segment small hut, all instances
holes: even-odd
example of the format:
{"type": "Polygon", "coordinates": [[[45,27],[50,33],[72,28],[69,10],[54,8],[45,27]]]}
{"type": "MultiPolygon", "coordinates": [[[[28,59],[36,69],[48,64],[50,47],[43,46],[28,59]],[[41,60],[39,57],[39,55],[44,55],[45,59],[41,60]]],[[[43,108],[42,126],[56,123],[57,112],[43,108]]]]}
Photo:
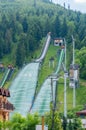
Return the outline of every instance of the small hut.
{"type": "Polygon", "coordinates": [[[55,38],[54,41],[54,46],[63,46],[63,39],[61,38],[55,38]]]}

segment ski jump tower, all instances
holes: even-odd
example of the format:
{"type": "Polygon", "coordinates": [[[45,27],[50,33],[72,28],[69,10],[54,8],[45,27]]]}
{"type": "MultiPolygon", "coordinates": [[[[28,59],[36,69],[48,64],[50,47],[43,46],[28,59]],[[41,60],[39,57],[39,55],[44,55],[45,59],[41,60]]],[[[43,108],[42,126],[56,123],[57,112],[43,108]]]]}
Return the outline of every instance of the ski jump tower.
{"type": "Polygon", "coordinates": [[[79,65],[77,64],[73,64],[75,65],[71,64],[70,67],[70,72],[69,70],[70,76],[70,81],[69,85],[72,89],[75,85],[75,88],[79,87],[79,65]]]}
{"type": "Polygon", "coordinates": [[[71,65],[70,66],[69,74],[70,80],[69,85],[71,88],[75,88],[73,87],[77,88],[79,85],[79,65],[77,64],[75,64],[75,41],[72,35],[73,47],[73,61],[71,65]]]}
{"type": "Polygon", "coordinates": [[[70,66],[70,80],[69,85],[72,89],[73,87],[73,108],[75,108],[76,104],[76,89],[79,85],[79,65],[75,64],[75,41],[72,35],[73,49],[73,61],[71,65],[70,66]]]}

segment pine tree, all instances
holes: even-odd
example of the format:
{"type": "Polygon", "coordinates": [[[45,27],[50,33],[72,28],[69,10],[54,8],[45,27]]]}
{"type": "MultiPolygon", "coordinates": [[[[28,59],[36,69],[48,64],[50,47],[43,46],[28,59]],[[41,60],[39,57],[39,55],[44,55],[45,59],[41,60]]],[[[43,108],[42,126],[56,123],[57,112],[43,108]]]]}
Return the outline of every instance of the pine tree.
{"type": "Polygon", "coordinates": [[[70,119],[68,126],[68,130],[73,130],[73,126],[71,121],[70,119]]]}
{"type": "Polygon", "coordinates": [[[67,128],[67,119],[64,117],[63,116],[63,120],[62,127],[63,125],[63,130],[66,130],[67,128]]]}
{"type": "Polygon", "coordinates": [[[61,35],[61,26],[60,21],[58,16],[57,15],[54,23],[54,25],[55,37],[60,37],[61,35]]]}
{"type": "Polygon", "coordinates": [[[25,49],[23,36],[22,34],[21,37],[17,47],[16,54],[16,64],[18,67],[22,67],[23,64],[25,59],[25,49]]]}
{"type": "Polygon", "coordinates": [[[61,33],[62,37],[65,37],[67,35],[68,29],[66,19],[64,17],[63,25],[62,26],[61,33]]]}
{"type": "Polygon", "coordinates": [[[27,33],[28,29],[28,25],[27,20],[25,17],[22,23],[23,29],[24,34],[25,33],[27,33]]]}

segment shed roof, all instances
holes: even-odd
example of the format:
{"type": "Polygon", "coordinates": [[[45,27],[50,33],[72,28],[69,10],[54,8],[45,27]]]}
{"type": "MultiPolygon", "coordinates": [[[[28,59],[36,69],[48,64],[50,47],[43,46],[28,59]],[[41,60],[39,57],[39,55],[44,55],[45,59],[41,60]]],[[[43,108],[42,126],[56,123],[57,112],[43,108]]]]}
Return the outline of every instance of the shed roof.
{"type": "Polygon", "coordinates": [[[81,110],[83,111],[76,112],[77,115],[86,115],[86,110],[81,110]]]}

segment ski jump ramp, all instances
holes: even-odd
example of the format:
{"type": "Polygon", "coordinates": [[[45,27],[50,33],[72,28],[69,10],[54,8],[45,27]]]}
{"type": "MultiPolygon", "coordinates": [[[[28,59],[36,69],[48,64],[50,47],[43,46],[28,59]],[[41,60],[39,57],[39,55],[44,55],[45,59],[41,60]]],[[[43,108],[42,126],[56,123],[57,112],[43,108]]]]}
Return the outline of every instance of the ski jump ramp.
{"type": "MultiPolygon", "coordinates": [[[[58,65],[55,73],[47,78],[44,82],[42,86],[41,87],[40,91],[37,96],[33,105],[32,110],[31,108],[31,113],[39,112],[37,113],[40,115],[44,115],[45,113],[50,111],[50,103],[52,99],[52,93],[51,82],[51,78],[54,79],[54,77],[57,78],[54,76],[58,75],[58,74],[60,70],[61,66],[64,56],[64,49],[62,49],[60,55],[58,65]]],[[[54,81],[53,84],[53,99],[55,99],[56,84],[56,81],[54,81]]]]}
{"type": "Polygon", "coordinates": [[[35,60],[35,62],[30,63],[23,68],[12,83],[9,89],[11,94],[11,98],[10,96],[9,101],[11,101],[15,108],[14,112],[12,112],[11,116],[15,113],[19,113],[23,116],[26,116],[29,111],[29,110],[31,107],[33,101],[36,88],[38,77],[39,68],[40,64],[45,57],[46,54],[50,43],[51,38],[50,33],[48,33],[45,44],[44,48],[40,57],[39,58],[35,60]]]}

